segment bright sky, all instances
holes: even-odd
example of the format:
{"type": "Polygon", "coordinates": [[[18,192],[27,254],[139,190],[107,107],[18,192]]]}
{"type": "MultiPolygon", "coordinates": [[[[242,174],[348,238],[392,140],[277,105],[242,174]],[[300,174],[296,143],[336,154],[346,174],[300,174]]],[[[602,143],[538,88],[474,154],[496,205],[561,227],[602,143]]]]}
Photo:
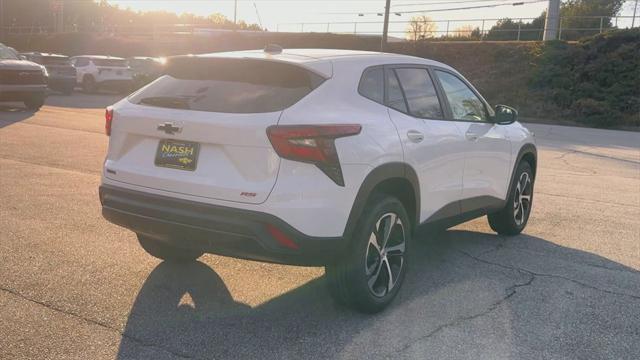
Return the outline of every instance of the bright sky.
{"type": "MultiPolygon", "coordinates": [[[[248,23],[259,23],[256,7],[259,13],[263,27],[271,31],[310,31],[323,32],[327,31],[327,22],[332,22],[329,29],[333,32],[354,32],[354,22],[359,22],[357,29],[358,33],[365,32],[380,33],[382,17],[374,13],[383,12],[385,0],[259,0],[237,0],[237,18],[248,23]],[[298,23],[302,22],[306,23],[303,28],[298,23]],[[356,14],[365,13],[364,17],[356,14]],[[322,23],[313,25],[308,23],[322,23]]],[[[466,19],[529,18],[538,16],[547,6],[547,2],[538,0],[392,0],[391,12],[425,10],[427,12],[396,15],[391,15],[390,35],[403,37],[408,19],[415,15],[426,15],[435,20],[466,19]],[[516,6],[509,5],[490,8],[481,8],[441,12],[433,10],[501,4],[510,4],[514,2],[524,2],[524,5],[516,6]]],[[[233,20],[234,0],[109,0],[110,3],[117,4],[124,8],[129,7],[134,10],[164,10],[179,13],[188,12],[200,15],[206,15],[218,12],[233,20]]],[[[482,21],[459,21],[448,24],[451,30],[467,24],[482,27],[482,21]]],[[[627,1],[622,15],[631,15],[633,11],[634,1],[627,1]]],[[[446,22],[438,23],[438,30],[443,31],[447,28],[446,22]]],[[[485,21],[485,29],[489,28],[495,21],[485,21]]],[[[630,19],[619,24],[624,26],[630,19]]]]}

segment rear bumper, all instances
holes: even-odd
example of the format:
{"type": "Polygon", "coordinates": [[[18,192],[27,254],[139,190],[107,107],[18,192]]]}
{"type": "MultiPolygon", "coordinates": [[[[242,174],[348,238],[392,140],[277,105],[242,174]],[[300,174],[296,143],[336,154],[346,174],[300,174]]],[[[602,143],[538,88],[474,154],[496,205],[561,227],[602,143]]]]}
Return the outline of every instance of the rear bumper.
{"type": "Polygon", "coordinates": [[[301,233],[282,220],[270,214],[241,209],[207,204],[129,190],[103,184],[99,190],[103,216],[109,221],[133,231],[176,246],[196,249],[211,253],[239,258],[287,264],[309,266],[320,266],[332,263],[340,257],[346,249],[346,241],[340,237],[311,237],[301,233]],[[283,245],[282,237],[294,243],[294,247],[283,245]]]}

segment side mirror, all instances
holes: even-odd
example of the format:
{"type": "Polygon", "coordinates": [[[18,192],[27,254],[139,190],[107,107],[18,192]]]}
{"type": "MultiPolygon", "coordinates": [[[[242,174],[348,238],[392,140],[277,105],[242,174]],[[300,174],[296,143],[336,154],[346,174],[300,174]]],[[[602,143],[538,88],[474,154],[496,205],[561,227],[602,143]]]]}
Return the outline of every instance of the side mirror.
{"type": "Polygon", "coordinates": [[[504,105],[496,105],[495,108],[494,122],[498,124],[507,125],[513,123],[518,120],[518,114],[517,110],[511,107],[504,105]]]}

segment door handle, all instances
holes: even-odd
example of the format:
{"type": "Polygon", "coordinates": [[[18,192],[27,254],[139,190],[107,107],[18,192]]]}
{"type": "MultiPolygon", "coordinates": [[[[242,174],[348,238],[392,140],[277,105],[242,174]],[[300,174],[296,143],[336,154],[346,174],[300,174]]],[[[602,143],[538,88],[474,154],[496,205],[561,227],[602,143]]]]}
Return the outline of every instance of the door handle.
{"type": "Polygon", "coordinates": [[[424,140],[424,135],[420,132],[416,130],[410,130],[407,132],[407,136],[409,140],[415,143],[418,143],[424,140]]]}
{"type": "Polygon", "coordinates": [[[479,135],[473,132],[466,132],[465,137],[470,141],[477,141],[479,136],[479,135]]]}

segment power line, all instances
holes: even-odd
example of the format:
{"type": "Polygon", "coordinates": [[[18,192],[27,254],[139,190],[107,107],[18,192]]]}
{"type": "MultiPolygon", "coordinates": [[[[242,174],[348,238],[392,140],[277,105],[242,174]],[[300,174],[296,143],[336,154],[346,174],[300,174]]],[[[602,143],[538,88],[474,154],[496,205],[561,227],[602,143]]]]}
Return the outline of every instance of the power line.
{"type": "MultiPolygon", "coordinates": [[[[472,6],[461,7],[451,8],[429,9],[414,10],[398,11],[394,11],[395,15],[404,14],[420,13],[431,12],[438,12],[451,11],[464,10],[484,8],[492,8],[502,6],[518,6],[523,5],[543,2],[547,2],[549,0],[533,0],[531,1],[523,1],[495,4],[472,6]]],[[[382,14],[379,12],[345,12],[341,13],[329,13],[327,14],[340,15],[357,15],[361,16],[366,15],[377,15],[382,14]]]]}
{"type": "Polygon", "coordinates": [[[509,0],[451,0],[449,1],[437,1],[417,3],[407,4],[401,4],[393,5],[392,8],[402,7],[419,6],[429,6],[441,4],[448,4],[467,3],[471,3],[494,2],[506,2],[509,0]]]}

